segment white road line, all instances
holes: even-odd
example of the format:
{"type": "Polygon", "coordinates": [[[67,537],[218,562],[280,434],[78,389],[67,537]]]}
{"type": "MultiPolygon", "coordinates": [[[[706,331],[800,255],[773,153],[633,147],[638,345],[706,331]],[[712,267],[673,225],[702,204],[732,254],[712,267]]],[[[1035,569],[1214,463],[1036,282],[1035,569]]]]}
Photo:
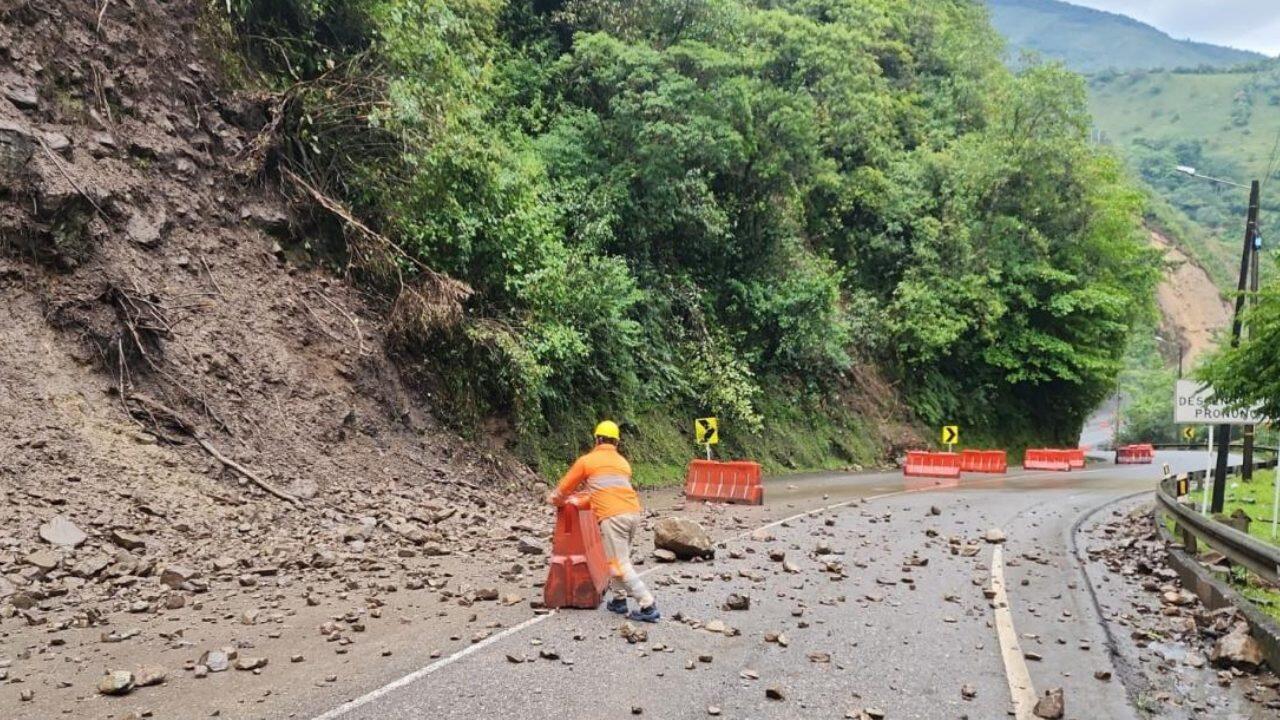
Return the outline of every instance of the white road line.
{"type": "Polygon", "coordinates": [[[1033,710],[1037,698],[1013,623],[1005,587],[1003,570],[1002,547],[998,545],[994,548],[991,564],[991,584],[995,596],[993,600],[997,631],[1008,684],[1014,708],[1015,720],[1033,720],[1033,710]]]}
{"type": "Polygon", "coordinates": [[[312,720],[332,720],[340,717],[399,688],[409,684],[505,638],[518,633],[550,618],[557,612],[553,610],[547,614],[535,616],[449,656],[440,659],[401,678],[379,688],[365,695],[351,700],[316,717],[312,720]]]}
{"type": "MultiPolygon", "coordinates": [[[[546,614],[535,616],[501,632],[423,667],[390,683],[314,717],[313,720],[334,720],[395,690],[412,683],[487,647],[536,625],[556,615],[554,610],[546,614]]],[[[1101,468],[1069,473],[1055,472],[1021,475],[1010,478],[999,476],[981,479],[967,485],[937,486],[903,490],[849,500],[798,513],[733,536],[730,540],[738,540],[760,530],[764,530],[805,517],[848,506],[860,502],[866,502],[919,492],[975,486],[985,482],[993,482],[1006,479],[1030,479],[1038,477],[1076,476],[1105,470],[1101,468]]],[[[654,566],[640,572],[638,576],[645,576],[661,568],[654,566]]],[[[1016,720],[1023,720],[1024,716],[1020,714],[1016,720]]],[[[995,574],[993,563],[993,579],[995,574]]],[[[1021,662],[1020,651],[1018,657],[1021,662]]]]}

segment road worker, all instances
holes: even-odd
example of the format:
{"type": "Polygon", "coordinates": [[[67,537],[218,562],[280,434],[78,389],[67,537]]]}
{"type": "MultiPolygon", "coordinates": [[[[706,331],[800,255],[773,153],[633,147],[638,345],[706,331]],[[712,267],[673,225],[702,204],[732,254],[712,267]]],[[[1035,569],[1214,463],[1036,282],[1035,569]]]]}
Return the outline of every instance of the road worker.
{"type": "Polygon", "coordinates": [[[636,600],[639,609],[629,613],[629,619],[655,623],[661,618],[653,596],[639,577],[631,561],[631,548],[641,524],[643,515],[638,496],[631,484],[632,473],[630,463],[619,453],[620,431],[616,423],[606,420],[597,425],[594,432],[595,448],[577,459],[546,499],[550,504],[559,506],[584,485],[589,495],[591,507],[599,521],[604,550],[608,561],[613,596],[606,605],[608,610],[620,614],[628,614],[628,596],[636,600]]]}

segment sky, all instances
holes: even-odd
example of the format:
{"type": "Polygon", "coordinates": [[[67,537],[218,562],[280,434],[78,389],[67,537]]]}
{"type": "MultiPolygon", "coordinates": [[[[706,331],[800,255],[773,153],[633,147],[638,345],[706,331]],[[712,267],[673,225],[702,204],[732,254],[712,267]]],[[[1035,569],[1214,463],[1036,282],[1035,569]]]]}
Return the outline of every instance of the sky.
{"type": "Polygon", "coordinates": [[[1257,51],[1274,57],[1280,54],[1280,0],[1067,0],[1075,4],[1127,15],[1157,28],[1178,39],[1187,39],[1257,51]]]}

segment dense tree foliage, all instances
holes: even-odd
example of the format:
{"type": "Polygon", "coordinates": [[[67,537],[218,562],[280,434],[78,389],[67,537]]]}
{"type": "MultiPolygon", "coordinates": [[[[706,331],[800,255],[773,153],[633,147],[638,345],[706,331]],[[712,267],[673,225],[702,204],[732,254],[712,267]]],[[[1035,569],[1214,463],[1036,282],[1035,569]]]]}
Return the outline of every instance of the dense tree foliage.
{"type": "Polygon", "coordinates": [[[1280,418],[1280,350],[1280,284],[1271,283],[1258,294],[1256,303],[1244,314],[1244,323],[1248,330],[1237,347],[1233,348],[1225,343],[1196,373],[1198,378],[1209,383],[1220,400],[1242,407],[1260,405],[1264,415],[1270,418],[1280,418]]]}
{"type": "Polygon", "coordinates": [[[1156,268],[1138,230],[1143,203],[1115,160],[1089,147],[1082,80],[1052,65],[1007,72],[982,8],[966,0],[296,0],[234,0],[233,22],[258,66],[297,97],[285,159],[431,267],[467,282],[475,289],[462,324],[415,335],[410,348],[448,382],[446,397],[474,417],[511,413],[527,435],[591,420],[598,411],[631,420],[655,409],[671,409],[673,418],[713,412],[752,432],[768,426],[768,396],[834,397],[853,366],[876,363],[894,379],[922,421],[956,421],[994,435],[1071,442],[1084,416],[1114,387],[1128,326],[1147,309],[1156,268]]]}
{"type": "Polygon", "coordinates": [[[1120,444],[1135,443],[1177,443],[1186,441],[1180,433],[1181,428],[1173,423],[1172,399],[1174,395],[1177,372],[1163,352],[1175,352],[1172,362],[1176,364],[1176,343],[1171,343],[1160,336],[1154,319],[1149,325],[1139,324],[1131,336],[1125,367],[1120,376],[1118,389],[1120,426],[1117,440],[1120,444]]]}

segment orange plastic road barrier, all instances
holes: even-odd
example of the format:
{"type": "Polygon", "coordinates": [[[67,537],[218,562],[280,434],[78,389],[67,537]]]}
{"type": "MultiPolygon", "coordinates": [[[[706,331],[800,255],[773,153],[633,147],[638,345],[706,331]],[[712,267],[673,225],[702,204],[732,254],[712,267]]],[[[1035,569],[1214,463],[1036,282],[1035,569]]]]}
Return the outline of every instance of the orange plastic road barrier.
{"type": "Polygon", "coordinates": [[[704,460],[692,460],[688,467],[684,492],[687,499],[757,505],[763,504],[764,491],[760,463],[748,461],[736,461],[724,462],[704,460]]]}
{"type": "Polygon", "coordinates": [[[914,477],[958,478],[961,471],[961,454],[957,453],[918,451],[908,451],[906,463],[903,468],[904,475],[914,477]]]}
{"type": "Polygon", "coordinates": [[[584,496],[575,496],[558,510],[548,574],[544,589],[544,601],[547,608],[594,608],[599,605],[609,581],[609,573],[598,523],[584,496]]]}
{"type": "Polygon", "coordinates": [[[962,472],[995,473],[1002,474],[1007,472],[1007,452],[1002,450],[971,450],[967,449],[962,451],[960,465],[962,472]]]}
{"type": "Polygon", "coordinates": [[[1152,445],[1148,444],[1133,444],[1119,447],[1115,450],[1115,463],[1120,464],[1149,464],[1153,462],[1154,458],[1154,449],[1152,445]]]}
{"type": "Polygon", "coordinates": [[[1027,449],[1024,455],[1023,467],[1027,470],[1042,470],[1067,471],[1071,469],[1071,461],[1075,450],[1050,449],[1027,449]]]}
{"type": "Polygon", "coordinates": [[[1079,469],[1085,467],[1085,451],[1083,448],[1069,449],[1065,452],[1069,453],[1068,460],[1071,469],[1079,469]]]}

